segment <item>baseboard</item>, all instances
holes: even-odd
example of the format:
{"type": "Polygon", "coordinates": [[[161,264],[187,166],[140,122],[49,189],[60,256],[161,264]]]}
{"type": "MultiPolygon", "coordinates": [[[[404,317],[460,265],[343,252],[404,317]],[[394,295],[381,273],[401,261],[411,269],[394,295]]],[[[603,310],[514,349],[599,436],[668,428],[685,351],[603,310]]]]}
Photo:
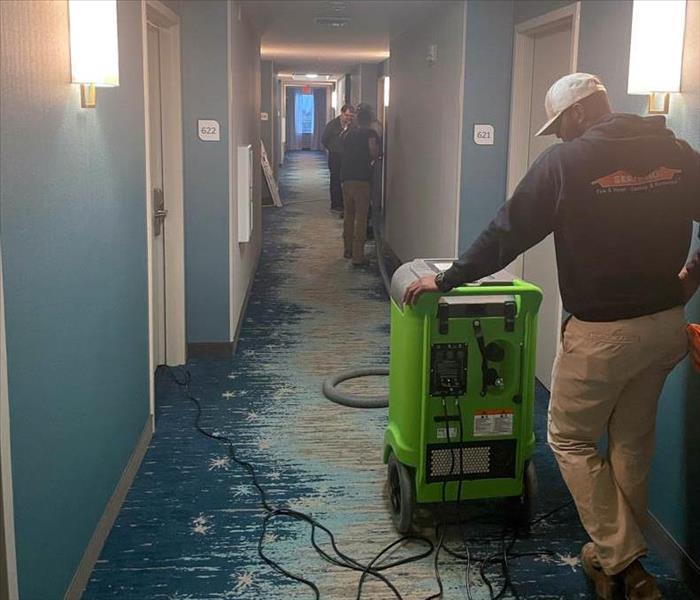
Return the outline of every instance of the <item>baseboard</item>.
{"type": "Polygon", "coordinates": [[[150,442],[153,430],[153,416],[149,415],[146,424],[117,485],[91,538],[70,584],[64,596],[64,600],[79,600],[82,596],[106,540],[122,507],[123,503],[137,473],[150,442]]]}
{"type": "Polygon", "coordinates": [[[234,344],[231,342],[200,342],[196,343],[191,343],[187,344],[187,356],[188,360],[191,358],[230,358],[234,351],[234,344]]]}
{"type": "Polygon", "coordinates": [[[700,598],[700,567],[687,553],[653,514],[649,513],[649,517],[645,531],[646,536],[652,547],[663,557],[677,577],[684,581],[695,594],[700,598]]]}

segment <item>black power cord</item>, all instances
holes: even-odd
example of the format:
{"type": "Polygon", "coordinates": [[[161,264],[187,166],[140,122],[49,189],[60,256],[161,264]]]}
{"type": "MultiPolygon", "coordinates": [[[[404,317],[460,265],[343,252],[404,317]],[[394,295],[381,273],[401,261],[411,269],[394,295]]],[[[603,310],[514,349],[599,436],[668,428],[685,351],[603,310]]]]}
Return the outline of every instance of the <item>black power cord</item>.
{"type": "MultiPolygon", "coordinates": [[[[465,555],[450,549],[445,542],[446,528],[454,523],[444,523],[436,527],[436,538],[441,529],[437,548],[428,537],[417,535],[406,535],[387,545],[366,565],[342,552],[339,548],[333,532],[311,516],[305,513],[286,508],[276,508],[269,503],[264,489],[259,482],[255,468],[250,463],[236,456],[233,440],[226,436],[212,433],[204,429],[200,424],[203,412],[200,401],[190,392],[191,372],[183,368],[184,378],[179,380],[172,367],[165,367],[172,380],[180,387],[186,398],[192,402],[196,409],[195,428],[201,435],[226,445],[229,456],[234,462],[246,470],[259,495],[261,505],[266,512],[262,520],[262,528],[257,547],[259,557],[271,568],[285,577],[309,587],[314,592],[316,600],[321,600],[320,591],[314,582],[289,571],[264,553],[264,539],[271,521],[281,516],[311,525],[310,541],[314,549],[321,558],[332,565],[361,573],[356,600],[361,598],[363,584],[368,576],[378,579],[393,593],[397,600],[404,600],[400,593],[382,572],[434,555],[434,568],[439,591],[425,600],[434,600],[443,596],[443,586],[439,571],[439,556],[442,549],[456,559],[466,561],[467,567],[467,593],[469,600],[472,598],[469,580],[469,570],[472,560],[482,560],[480,574],[489,589],[492,600],[500,600],[509,588],[515,598],[519,598],[511,580],[508,560],[539,555],[543,553],[514,553],[513,548],[518,538],[517,528],[510,542],[506,548],[506,529],[500,539],[502,549],[497,553],[481,558],[472,555],[465,540],[465,555]],[[378,561],[392,549],[406,542],[418,542],[427,546],[423,552],[377,566],[378,561]],[[504,586],[496,595],[485,573],[485,567],[491,563],[501,564],[504,576],[504,586]],[[319,546],[316,537],[318,529],[328,536],[334,555],[330,554],[319,546]]],[[[529,526],[534,526],[574,503],[570,500],[531,522],[529,526]]],[[[460,425],[460,439],[463,439],[463,430],[461,406],[457,403],[460,425]]],[[[495,515],[486,513],[466,520],[471,522],[495,515]]],[[[443,482],[443,502],[446,501],[447,475],[443,482]]],[[[454,451],[452,451],[450,472],[454,471],[454,451]]],[[[450,443],[449,420],[446,420],[448,443],[450,443]]],[[[460,513],[458,524],[461,529],[465,523],[460,513]]],[[[457,495],[461,501],[461,476],[457,495]]],[[[463,471],[460,445],[460,471],[463,471]]]]}
{"type": "Polygon", "coordinates": [[[471,591],[470,575],[471,565],[471,555],[469,547],[466,543],[466,537],[464,533],[463,520],[461,517],[461,498],[463,478],[463,458],[464,430],[463,415],[459,398],[455,398],[455,401],[458,413],[460,432],[460,479],[458,488],[457,507],[459,519],[459,526],[460,536],[464,542],[466,557],[465,578],[465,582],[468,600],[472,600],[471,591]]]}
{"type": "MultiPolygon", "coordinates": [[[[434,572],[438,587],[438,592],[428,597],[426,600],[435,600],[443,597],[444,588],[440,572],[439,560],[441,551],[444,545],[445,536],[447,529],[445,522],[443,512],[442,527],[442,531],[440,534],[440,523],[435,527],[435,536],[438,540],[434,558],[434,572]]],[[[445,475],[442,482],[442,499],[443,505],[446,504],[446,489],[449,478],[454,473],[455,460],[454,449],[451,443],[450,424],[450,420],[445,399],[442,397],[442,404],[444,416],[445,432],[448,445],[450,449],[450,466],[449,470],[445,475]]]]}
{"type": "MultiPolygon", "coordinates": [[[[445,546],[445,551],[456,559],[466,561],[465,577],[466,591],[468,600],[472,600],[470,574],[472,560],[480,561],[479,574],[489,590],[490,600],[501,600],[509,590],[515,600],[519,600],[520,597],[511,577],[509,559],[515,559],[533,556],[539,556],[543,552],[533,553],[514,553],[513,549],[519,537],[519,532],[516,527],[512,533],[512,538],[506,547],[508,529],[504,526],[501,537],[492,541],[500,541],[500,551],[482,558],[472,555],[464,531],[465,522],[461,515],[461,497],[463,478],[463,462],[464,428],[463,415],[459,398],[455,398],[455,404],[458,414],[460,430],[460,476],[457,499],[458,519],[458,525],[465,549],[465,553],[461,554],[452,550],[445,546]],[[485,571],[490,562],[501,565],[503,581],[503,587],[496,593],[485,571]]],[[[573,500],[570,500],[532,521],[527,526],[532,527],[573,504],[573,500]]]]}
{"type": "Polygon", "coordinates": [[[320,600],[320,590],[314,582],[289,571],[264,553],[264,539],[271,521],[279,517],[284,517],[311,525],[311,544],[322,559],[338,567],[362,573],[358,587],[358,600],[360,599],[363,584],[367,576],[371,576],[383,582],[398,600],[404,600],[397,589],[382,572],[411,562],[419,561],[430,556],[436,547],[428,537],[413,535],[404,536],[388,545],[378,553],[374,559],[366,565],[343,553],[339,548],[333,532],[308,514],[286,508],[276,508],[269,503],[265,490],[258,481],[256,470],[250,463],[237,457],[233,441],[229,437],[209,432],[201,426],[202,410],[201,402],[191,393],[191,373],[184,368],[184,378],[179,379],[171,366],[166,368],[171,378],[183,392],[186,398],[192,402],[196,408],[195,429],[202,435],[208,438],[225,444],[230,458],[238,465],[246,470],[259,495],[261,505],[266,512],[262,521],[262,528],[257,547],[259,557],[271,568],[285,577],[309,587],[314,593],[316,600],[320,600]],[[426,545],[427,549],[420,553],[379,566],[375,566],[378,560],[393,548],[408,541],[419,542],[426,545]],[[316,540],[317,529],[324,532],[329,538],[334,555],[328,553],[319,546],[316,540]]]}

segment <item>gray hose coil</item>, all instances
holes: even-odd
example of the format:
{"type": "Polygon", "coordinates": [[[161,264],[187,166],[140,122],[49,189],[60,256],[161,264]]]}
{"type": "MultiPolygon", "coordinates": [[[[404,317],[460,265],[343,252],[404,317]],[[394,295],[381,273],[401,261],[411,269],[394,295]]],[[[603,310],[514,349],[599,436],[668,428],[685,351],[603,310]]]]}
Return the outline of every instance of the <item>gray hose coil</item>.
{"type": "Polygon", "coordinates": [[[387,396],[372,398],[364,398],[340,392],[336,386],[345,381],[356,378],[368,376],[389,376],[389,369],[385,367],[374,367],[372,368],[354,369],[328,377],[323,383],[323,393],[330,400],[338,404],[349,407],[354,408],[372,409],[377,408],[386,408],[389,404],[387,396]]]}
{"type": "MultiPolygon", "coordinates": [[[[388,376],[390,370],[386,367],[376,367],[372,368],[356,369],[334,375],[326,379],[323,384],[323,393],[328,399],[341,405],[353,408],[371,409],[380,408],[387,408],[389,404],[388,396],[372,398],[364,398],[341,392],[336,387],[341,383],[348,380],[368,376],[388,376]]],[[[378,263],[381,277],[388,296],[390,297],[390,278],[387,271],[384,257],[383,228],[379,218],[380,208],[373,201],[372,219],[378,263]]]]}

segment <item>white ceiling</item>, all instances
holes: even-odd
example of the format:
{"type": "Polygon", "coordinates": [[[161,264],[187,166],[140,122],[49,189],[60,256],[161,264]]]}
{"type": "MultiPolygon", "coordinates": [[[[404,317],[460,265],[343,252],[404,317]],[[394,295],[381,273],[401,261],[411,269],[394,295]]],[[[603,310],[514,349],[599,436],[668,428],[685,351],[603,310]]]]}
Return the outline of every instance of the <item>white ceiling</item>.
{"type": "Polygon", "coordinates": [[[388,58],[390,40],[418,20],[427,16],[435,7],[437,1],[409,0],[356,0],[342,1],[314,0],[248,0],[243,2],[245,13],[254,23],[261,35],[261,52],[263,59],[275,61],[276,72],[314,72],[340,75],[359,63],[379,63],[388,58]],[[350,18],[349,25],[340,28],[320,25],[314,21],[319,17],[350,18]]]}

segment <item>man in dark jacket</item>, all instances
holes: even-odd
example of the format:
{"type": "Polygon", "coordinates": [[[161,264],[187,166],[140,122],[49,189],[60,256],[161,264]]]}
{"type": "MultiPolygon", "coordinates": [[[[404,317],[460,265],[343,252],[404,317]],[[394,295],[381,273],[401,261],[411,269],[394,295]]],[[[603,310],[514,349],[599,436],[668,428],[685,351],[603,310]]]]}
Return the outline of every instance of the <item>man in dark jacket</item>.
{"type": "Polygon", "coordinates": [[[661,599],[658,586],[637,560],[648,550],[642,532],[647,512],[647,481],[653,453],[655,420],[659,396],[668,374],[689,352],[683,307],[700,284],[700,251],[687,263],[695,221],[700,222],[700,155],[666,128],[664,118],[612,113],[604,85],[593,75],[576,72],[557,81],[546,95],[545,106],[549,120],[537,135],[555,134],[566,142],[546,149],[528,171],[510,199],[473,245],[445,272],[418,280],[407,290],[405,301],[412,304],[421,293],[446,291],[498,271],[553,232],[555,240],[560,288],[565,309],[570,313],[553,370],[547,437],[591,541],[583,547],[581,559],[586,573],[593,579],[599,598],[612,599],[616,585],[624,586],[624,598],[639,600],[661,599]],[[608,432],[608,457],[599,457],[596,444],[608,432]]]}
{"type": "Polygon", "coordinates": [[[345,104],[341,109],[341,114],[332,120],[326,125],[322,135],[322,143],[328,151],[328,163],[330,174],[330,186],[331,210],[342,213],[343,209],[343,200],[340,175],[342,148],[340,138],[341,133],[349,127],[352,122],[354,114],[353,106],[349,104],[345,104]]]}
{"type": "Polygon", "coordinates": [[[366,237],[367,220],[370,201],[370,185],[372,174],[372,164],[379,156],[379,140],[377,134],[371,127],[371,112],[365,109],[357,111],[356,124],[341,135],[342,146],[341,177],[344,202],[344,258],[351,258],[354,265],[359,266],[367,264],[364,252],[366,237]]]}

